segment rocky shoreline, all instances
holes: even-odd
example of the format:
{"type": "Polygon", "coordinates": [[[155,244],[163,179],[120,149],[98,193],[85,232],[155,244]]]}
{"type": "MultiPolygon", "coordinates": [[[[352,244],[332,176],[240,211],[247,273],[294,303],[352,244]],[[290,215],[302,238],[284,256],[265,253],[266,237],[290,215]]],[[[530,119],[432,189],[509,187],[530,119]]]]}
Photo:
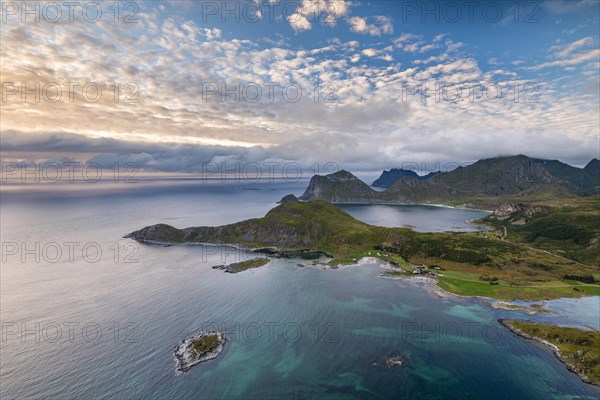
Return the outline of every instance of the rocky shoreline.
{"type": "Polygon", "coordinates": [[[491,302],[490,307],[499,310],[514,311],[518,311],[526,313],[529,315],[534,315],[540,312],[546,312],[546,310],[540,309],[534,309],[518,305],[503,301],[496,301],[492,303],[491,302]]]}
{"type": "Polygon", "coordinates": [[[499,319],[498,322],[516,335],[530,341],[537,342],[542,344],[550,348],[555,356],[566,366],[568,370],[578,375],[583,382],[597,386],[600,386],[599,384],[594,382],[586,375],[575,366],[565,360],[561,351],[557,346],[545,340],[535,336],[530,335],[515,327],[510,324],[511,320],[499,319]]]}
{"type": "Polygon", "coordinates": [[[176,373],[184,373],[188,371],[194,366],[200,363],[214,359],[219,356],[223,349],[226,342],[226,338],[223,332],[209,331],[211,332],[202,332],[195,336],[183,340],[174,348],[174,353],[177,363],[176,373]],[[201,340],[211,338],[213,342],[210,348],[203,352],[199,352],[195,345],[201,340]]]}

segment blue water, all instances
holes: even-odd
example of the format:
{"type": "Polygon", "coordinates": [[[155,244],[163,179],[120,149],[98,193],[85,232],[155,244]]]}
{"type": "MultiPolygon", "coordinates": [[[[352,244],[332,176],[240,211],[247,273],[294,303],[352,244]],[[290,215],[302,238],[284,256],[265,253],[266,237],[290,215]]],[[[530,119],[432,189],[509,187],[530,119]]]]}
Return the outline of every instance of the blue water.
{"type": "MultiPolygon", "coordinates": [[[[541,322],[548,321],[552,323],[565,326],[580,327],[587,327],[600,331],[600,296],[590,296],[581,298],[564,298],[544,301],[543,305],[543,309],[548,311],[548,313],[541,313],[537,319],[541,322]]],[[[534,304],[541,305],[541,302],[515,301],[515,304],[530,307],[534,304]]]]}
{"type": "MultiPolygon", "coordinates": [[[[224,246],[179,246],[165,247],[141,245],[121,237],[128,232],[153,223],[164,222],[178,227],[222,224],[263,215],[286,193],[301,194],[307,182],[255,184],[157,180],[132,184],[79,184],[6,190],[2,193],[1,226],[3,261],[0,271],[0,318],[2,322],[0,369],[0,398],[5,399],[69,398],[78,399],[410,399],[529,399],[598,398],[598,389],[582,383],[546,350],[519,339],[496,322],[499,312],[474,299],[439,298],[417,283],[380,277],[381,266],[374,262],[332,270],[295,266],[295,261],[277,260],[262,268],[231,275],[210,266],[248,258],[250,254],[224,246]],[[185,375],[176,375],[172,348],[182,339],[204,329],[224,329],[229,340],[219,358],[197,366],[185,375]],[[396,369],[382,365],[387,356],[402,356],[408,360],[407,367],[396,369]]],[[[435,227],[435,219],[427,208],[414,208],[424,226],[435,227]]],[[[454,214],[457,225],[469,218],[464,210],[448,210],[454,214]]]]}
{"type": "Polygon", "coordinates": [[[421,205],[339,205],[340,208],[354,216],[356,218],[369,224],[388,227],[400,227],[402,226],[411,227],[418,231],[425,232],[437,232],[444,231],[467,232],[477,231],[482,229],[481,225],[474,224],[467,222],[485,217],[488,213],[482,211],[470,210],[458,210],[448,207],[421,205]]]}

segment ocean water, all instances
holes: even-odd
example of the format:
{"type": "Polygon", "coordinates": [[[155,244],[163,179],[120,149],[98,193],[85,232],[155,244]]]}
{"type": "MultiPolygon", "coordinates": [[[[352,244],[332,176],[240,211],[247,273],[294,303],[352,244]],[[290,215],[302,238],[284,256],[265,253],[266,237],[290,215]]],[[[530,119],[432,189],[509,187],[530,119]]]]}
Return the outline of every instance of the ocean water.
{"type": "MultiPolygon", "coordinates": [[[[247,252],[223,246],[147,246],[122,238],[124,234],[147,225],[162,222],[178,227],[223,224],[263,215],[286,193],[302,194],[307,182],[274,182],[259,184],[155,179],[132,184],[87,183],[3,188],[1,213],[2,263],[0,270],[0,319],[3,327],[0,354],[0,398],[5,399],[383,399],[598,399],[599,390],[583,383],[544,348],[523,341],[497,323],[497,317],[519,313],[494,310],[478,299],[440,298],[418,282],[380,277],[382,266],[374,260],[334,270],[297,266],[295,260],[275,260],[263,268],[229,275],[210,266],[252,257],[247,252]],[[196,366],[186,374],[175,375],[174,345],[201,330],[224,329],[228,338],[224,352],[215,360],[196,366]],[[403,368],[386,367],[385,358],[399,355],[408,361],[403,368]]],[[[437,230],[438,215],[430,207],[414,207],[413,220],[422,220],[422,230],[437,230]]],[[[442,226],[466,226],[465,221],[473,217],[468,211],[448,209],[442,226]]],[[[593,313],[577,312],[577,303],[569,308],[583,324],[596,317],[593,313]]]]}

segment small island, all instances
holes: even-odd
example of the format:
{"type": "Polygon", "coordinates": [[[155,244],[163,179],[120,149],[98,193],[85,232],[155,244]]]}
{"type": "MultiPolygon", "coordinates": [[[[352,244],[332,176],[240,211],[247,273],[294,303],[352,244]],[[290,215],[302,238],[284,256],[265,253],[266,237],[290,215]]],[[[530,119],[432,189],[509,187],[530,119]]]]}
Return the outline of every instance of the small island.
{"type": "Polygon", "coordinates": [[[267,264],[270,260],[267,258],[255,258],[227,265],[218,265],[211,267],[214,269],[219,269],[223,270],[228,273],[238,273],[250,269],[254,268],[258,268],[267,264]]]}
{"type": "Polygon", "coordinates": [[[216,358],[223,350],[226,340],[225,335],[221,332],[210,331],[212,332],[202,332],[196,336],[182,340],[178,346],[176,346],[174,354],[177,361],[177,365],[176,372],[181,373],[187,372],[192,367],[202,362],[216,358]]]}
{"type": "Polygon", "coordinates": [[[517,335],[526,339],[539,342],[551,348],[556,357],[568,366],[567,368],[578,375],[584,382],[600,386],[600,332],[594,331],[588,331],[576,328],[562,327],[524,321],[504,320],[498,321],[517,335]]]}

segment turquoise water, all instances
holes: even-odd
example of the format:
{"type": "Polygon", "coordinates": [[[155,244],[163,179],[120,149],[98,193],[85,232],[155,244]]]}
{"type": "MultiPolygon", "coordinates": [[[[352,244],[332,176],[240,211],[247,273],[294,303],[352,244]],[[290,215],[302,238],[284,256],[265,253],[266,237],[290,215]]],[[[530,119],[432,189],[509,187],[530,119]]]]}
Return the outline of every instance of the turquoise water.
{"type": "Polygon", "coordinates": [[[293,260],[276,260],[262,268],[231,275],[210,266],[247,258],[250,254],[227,247],[183,246],[166,247],[139,245],[120,236],[150,223],[164,222],[179,226],[220,224],[262,215],[284,194],[301,192],[305,184],[272,184],[258,190],[245,190],[239,185],[152,184],[148,186],[96,189],[91,193],[3,193],[1,211],[3,255],[0,284],[2,333],[0,367],[0,398],[5,399],[41,398],[82,399],[419,399],[535,399],[598,398],[598,390],[583,383],[548,351],[517,338],[497,323],[498,313],[476,300],[436,297],[420,284],[380,277],[380,265],[368,262],[335,270],[296,267],[293,260]],[[173,347],[182,339],[203,329],[224,329],[229,341],[218,359],[195,366],[188,374],[176,375],[173,347]],[[409,362],[405,368],[389,368],[383,364],[388,356],[402,356],[409,362]],[[39,242],[39,261],[31,251],[7,252],[7,243],[25,244],[30,251],[39,242]],[[72,259],[67,256],[65,243],[78,243],[72,259]],[[53,242],[64,251],[58,261],[51,251],[53,242]],[[80,251],[85,246],[102,251],[100,257],[80,251]]]}

